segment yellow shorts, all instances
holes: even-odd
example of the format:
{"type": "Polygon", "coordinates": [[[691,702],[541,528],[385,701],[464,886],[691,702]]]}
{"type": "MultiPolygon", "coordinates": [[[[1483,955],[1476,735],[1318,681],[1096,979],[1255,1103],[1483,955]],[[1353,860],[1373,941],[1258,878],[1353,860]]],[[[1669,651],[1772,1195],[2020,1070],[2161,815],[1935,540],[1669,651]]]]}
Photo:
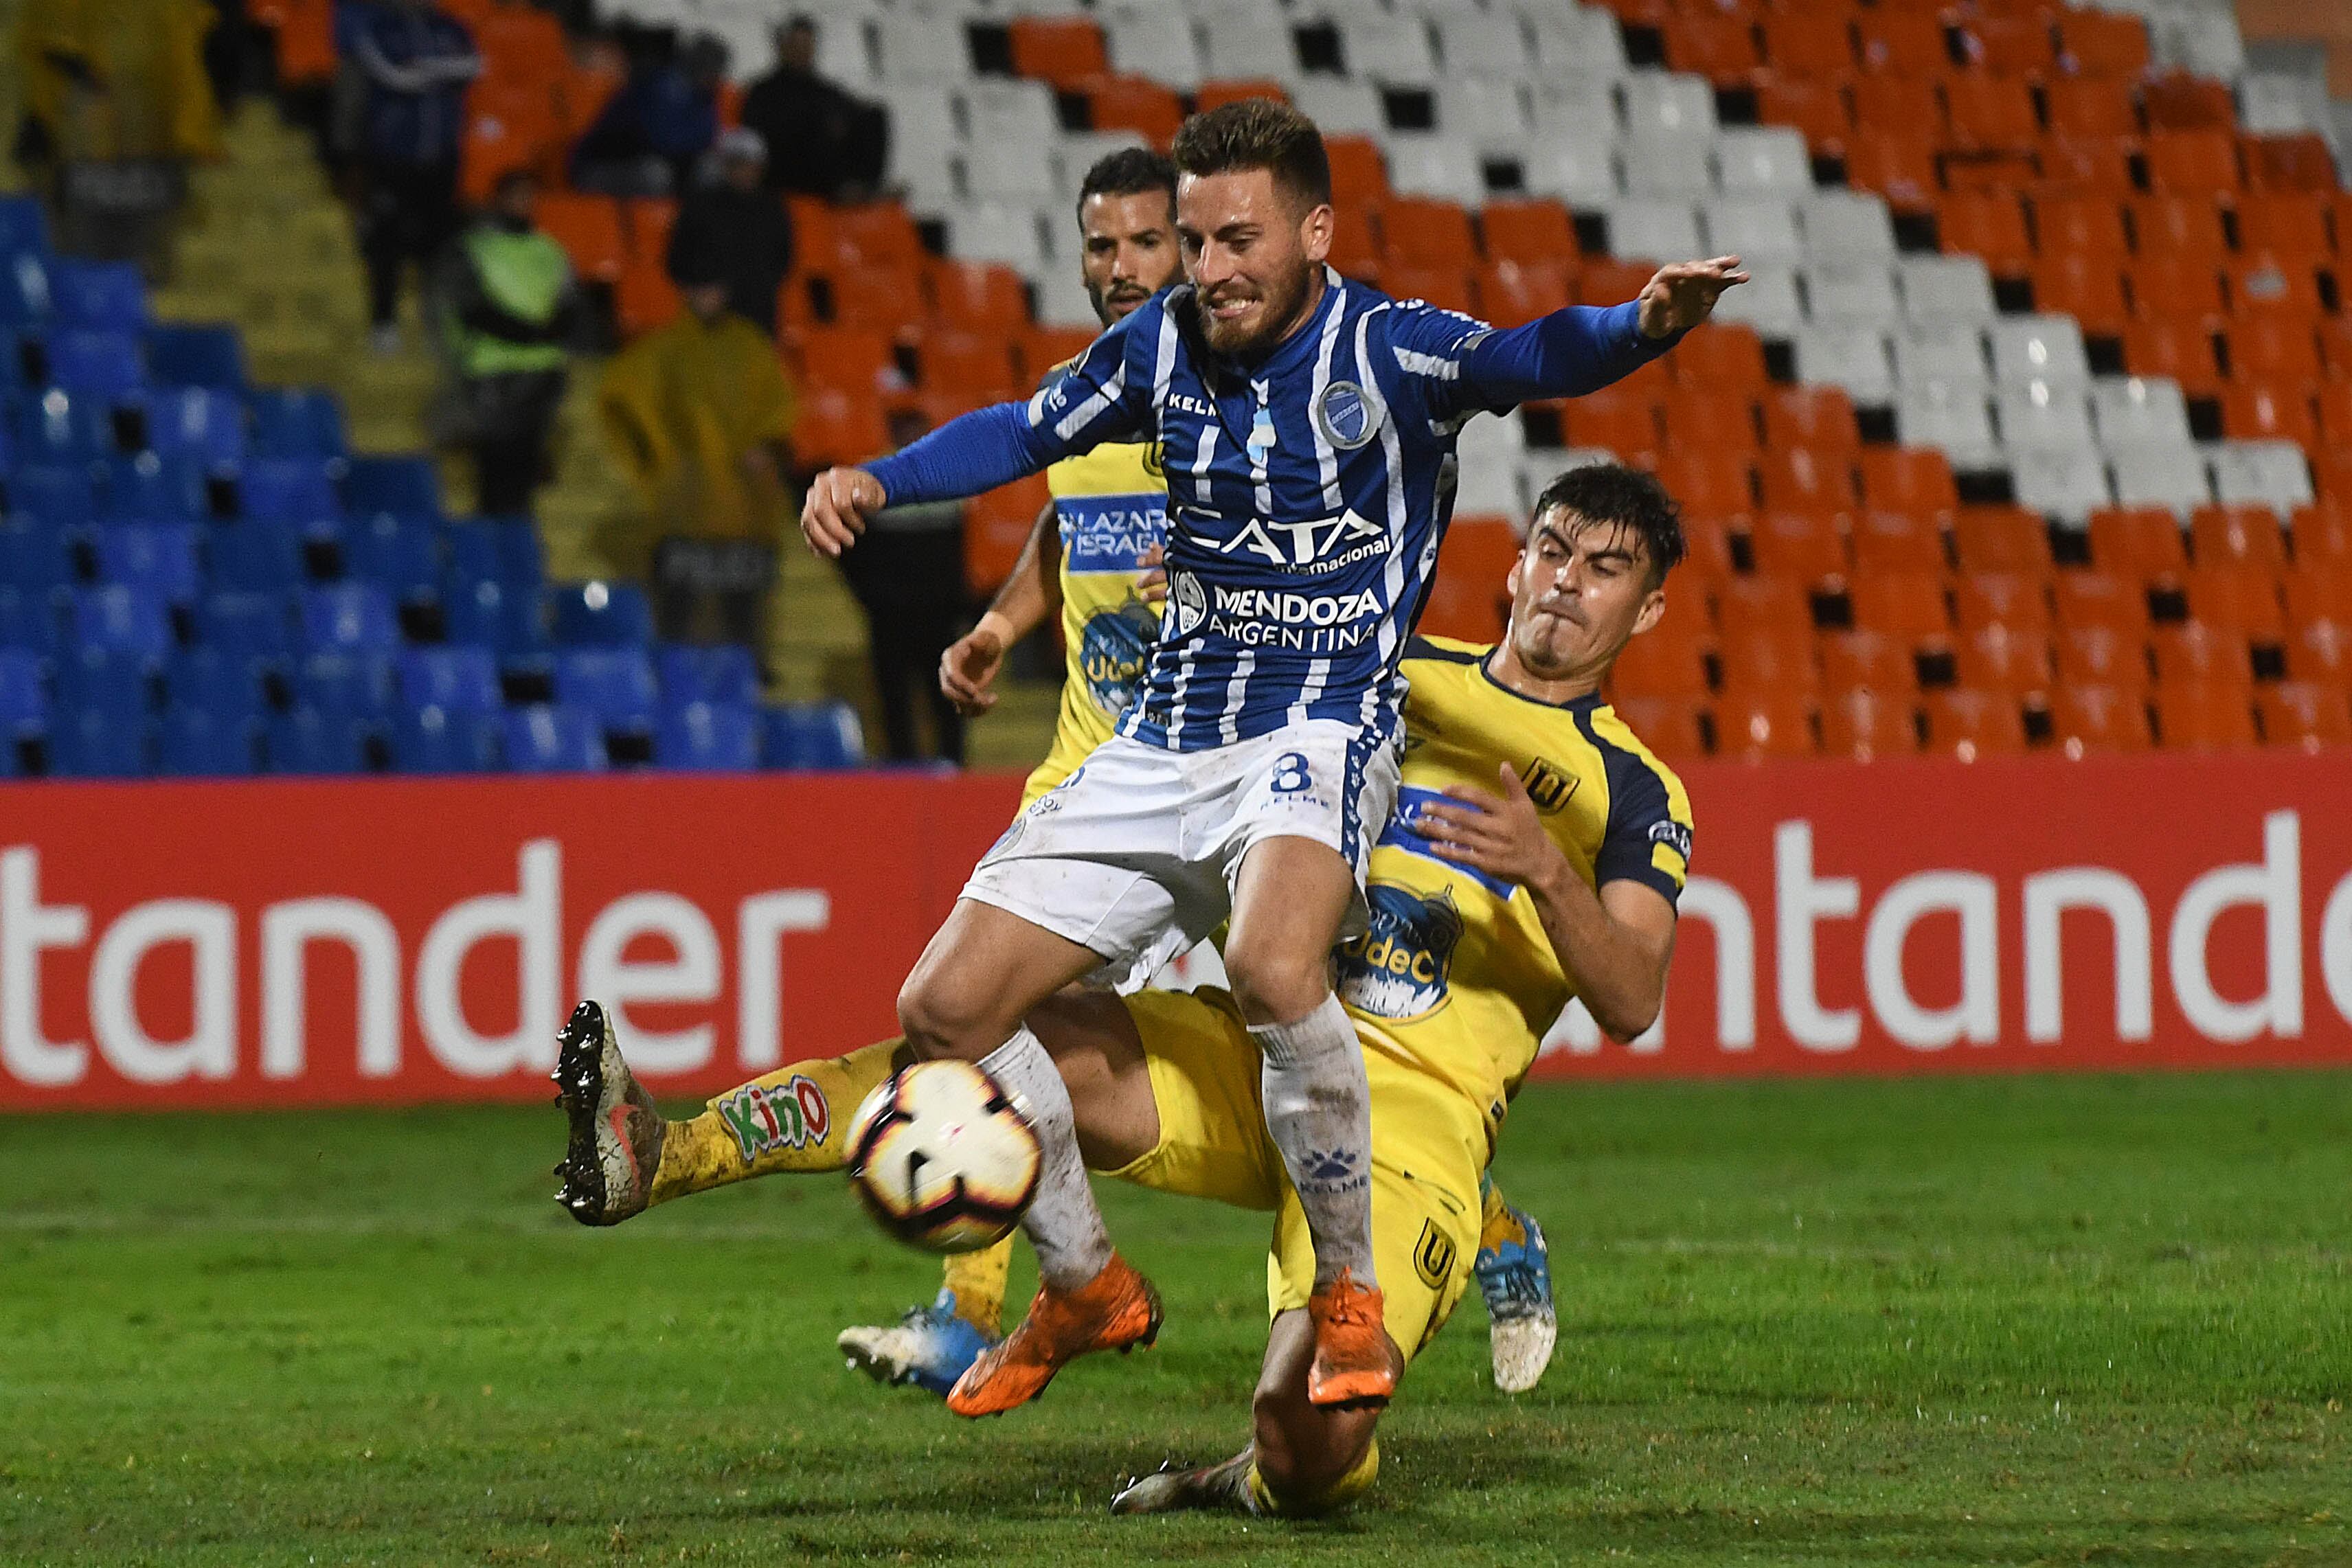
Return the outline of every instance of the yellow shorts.
{"type": "MultiPolygon", "coordinates": [[[[1112,1174],[1144,1186],[1276,1213],[1266,1270],[1270,1315],[1306,1307],[1313,1287],[1315,1257],[1305,1218],[1263,1122],[1258,1051],[1230,995],[1215,988],[1186,993],[1144,991],[1123,998],[1142,1037],[1161,1133],[1154,1150],[1112,1174]]],[[[1386,1330],[1409,1360],[1434,1336],[1470,1281],[1482,1221],[1479,1186],[1487,1144],[1479,1111],[1441,1082],[1376,1051],[1365,1052],[1372,1113],[1374,1264],[1384,1296],[1386,1330]]]]}

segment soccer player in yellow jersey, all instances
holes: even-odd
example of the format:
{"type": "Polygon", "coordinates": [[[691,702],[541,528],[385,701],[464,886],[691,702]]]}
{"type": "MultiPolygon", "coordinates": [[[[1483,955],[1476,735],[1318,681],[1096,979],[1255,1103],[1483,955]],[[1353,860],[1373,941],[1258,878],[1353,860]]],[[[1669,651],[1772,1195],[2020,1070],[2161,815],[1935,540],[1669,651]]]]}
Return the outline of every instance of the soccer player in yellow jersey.
{"type": "MultiPolygon", "coordinates": [[[[1406,749],[1400,801],[1371,856],[1371,930],[1336,953],[1339,993],[1365,1051],[1372,1103],[1373,1227],[1388,1348],[1400,1369],[1436,1333],[1470,1281],[1481,1226],[1481,1182],[1508,1107],[1549,1023],[1575,996],[1610,1035],[1629,1040],[1649,1026],[1661,1004],[1691,846],[1692,817],[1685,790],[1601,700],[1601,688],[1619,652],[1664,612],[1664,580],[1684,551],[1675,507],[1648,476],[1609,465],[1563,474],[1545,491],[1509,580],[1512,619],[1496,647],[1420,639],[1407,654],[1406,749]]],[[[1313,1254],[1303,1217],[1262,1123],[1255,1045],[1229,996],[1148,990],[1129,997],[1066,991],[1030,1017],[1068,1087],[1088,1166],[1144,1186],[1276,1212],[1267,1270],[1271,1325],[1246,1448],[1223,1464],[1137,1480],[1113,1501],[1118,1512],[1213,1506],[1279,1515],[1329,1511],[1361,1493],[1378,1470],[1377,1408],[1316,1406],[1307,1397],[1313,1254]]],[[[572,1129],[562,1197],[585,1223],[614,1223],[668,1198],[772,1172],[840,1169],[849,1108],[906,1053],[898,1040],[786,1068],[721,1097],[693,1120],[666,1124],[628,1073],[601,1007],[584,1002],[567,1030],[558,1078],[572,1129]]]]}

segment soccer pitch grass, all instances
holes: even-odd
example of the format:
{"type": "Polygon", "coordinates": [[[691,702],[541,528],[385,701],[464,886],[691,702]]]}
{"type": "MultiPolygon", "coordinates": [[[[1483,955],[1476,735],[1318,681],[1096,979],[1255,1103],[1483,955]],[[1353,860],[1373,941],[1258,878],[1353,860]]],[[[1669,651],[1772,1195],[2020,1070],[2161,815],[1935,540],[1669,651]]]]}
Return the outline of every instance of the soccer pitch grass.
{"type": "Polygon", "coordinates": [[[1333,1522],[1107,1516],[1114,1485],[1172,1454],[1205,1462],[1237,1448],[1263,1335],[1262,1218],[1104,1186],[1112,1227],[1165,1291],[1170,1316],[1158,1350],[1071,1368],[1038,1406],[977,1425],[844,1370],[832,1336],[930,1294],[936,1265],[873,1231],[835,1177],[778,1178],[672,1206],[609,1233],[580,1229],[548,1201],[562,1126],[553,1108],[0,1121],[0,1560],[12,1563],[1180,1562],[1289,1563],[2352,1563],[2352,1288],[2344,1239],[2352,1176],[2352,1074],[1530,1088],[1514,1115],[1499,1174],[1549,1228],[1564,1320],[1555,1364],[1537,1393],[1510,1400],[1488,1385],[1483,1309],[1471,1299],[1409,1376],[1382,1431],[1386,1466],[1368,1504],[1333,1522]]]}

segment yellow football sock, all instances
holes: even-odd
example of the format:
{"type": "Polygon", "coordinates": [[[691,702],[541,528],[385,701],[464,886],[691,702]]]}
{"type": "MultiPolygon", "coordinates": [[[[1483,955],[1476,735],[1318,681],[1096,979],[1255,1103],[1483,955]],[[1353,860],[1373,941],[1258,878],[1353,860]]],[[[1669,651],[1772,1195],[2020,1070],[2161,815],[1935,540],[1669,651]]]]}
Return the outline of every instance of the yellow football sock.
{"type": "Polygon", "coordinates": [[[1273,1517],[1311,1517],[1337,1511],[1362,1496],[1374,1483],[1380,1466],[1380,1453],[1376,1437],[1370,1442],[1362,1458],[1343,1476],[1316,1495],[1286,1500],[1279,1497],[1265,1482],[1254,1458],[1247,1474],[1247,1493],[1255,1512],[1273,1517]]]}
{"type": "Polygon", "coordinates": [[[1503,1244],[1523,1244],[1527,1239],[1524,1228],[1507,1205],[1498,1188],[1490,1178],[1481,1178],[1482,1211],[1481,1250],[1490,1250],[1503,1244]]]}
{"type": "Polygon", "coordinates": [[[978,1251],[949,1256],[944,1261],[943,1286],[953,1297],[957,1314],[992,1337],[1000,1333],[1013,1246],[1011,1238],[978,1251]]]}
{"type": "Polygon", "coordinates": [[[896,1039],[866,1046],[839,1058],[797,1062],[747,1082],[710,1101],[705,1112],[687,1121],[667,1122],[660,1161],[647,1197],[651,1204],[778,1172],[818,1172],[842,1169],[846,1166],[848,1124],[858,1104],[898,1066],[904,1040],[896,1039]]]}

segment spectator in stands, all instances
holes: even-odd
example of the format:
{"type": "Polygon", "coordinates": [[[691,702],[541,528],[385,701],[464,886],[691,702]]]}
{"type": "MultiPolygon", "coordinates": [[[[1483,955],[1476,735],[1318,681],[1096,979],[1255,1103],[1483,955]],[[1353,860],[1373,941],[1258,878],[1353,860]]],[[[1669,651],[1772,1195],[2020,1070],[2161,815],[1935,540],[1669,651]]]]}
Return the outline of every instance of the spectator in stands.
{"type": "Polygon", "coordinates": [[[747,90],[741,111],[742,124],[760,132],[772,153],[766,178],[772,188],[841,202],[870,200],[881,184],[888,151],[889,121],[885,109],[861,100],[815,73],[817,37],[814,22],[797,14],[775,33],[776,65],[747,90]]]}
{"type": "Polygon", "coordinates": [[[718,177],[689,193],[681,203],[665,258],[670,277],[682,288],[715,282],[726,287],[730,308],[773,338],[779,291],[791,267],[793,238],[789,215],[780,196],[762,187],[768,151],[758,131],[740,127],[723,135],[717,144],[718,177]]]}
{"type": "MultiPolygon", "coordinates": [[[[963,717],[941,690],[936,675],[943,653],[970,627],[971,605],[964,575],[963,505],[954,502],[890,507],[874,517],[856,550],[843,552],[838,564],[868,618],[871,667],[883,713],[887,754],[891,760],[912,761],[929,757],[961,764],[965,755],[963,717]],[[925,752],[918,737],[918,705],[929,707],[934,746],[925,752]]],[[[919,411],[900,409],[890,416],[892,440],[902,447],[927,433],[930,423],[919,411]]]]}
{"type": "Polygon", "coordinates": [[[783,482],[793,467],[788,442],[793,402],[771,338],[730,308],[726,284],[709,280],[681,289],[686,308],[671,325],[636,340],[611,361],[601,382],[599,403],[611,450],[633,481],[658,538],[652,564],[657,634],[668,641],[742,643],[764,655],[768,603],[776,575],[779,534],[797,508],[783,482]]]}
{"type": "Polygon", "coordinates": [[[397,298],[404,263],[429,266],[458,229],[458,161],[464,135],[466,88],[483,69],[468,29],[427,0],[352,0],[337,9],[338,45],[346,78],[338,95],[358,106],[358,122],[346,135],[359,183],[360,245],[368,273],[373,345],[380,354],[398,352],[397,298]]]}
{"type": "Polygon", "coordinates": [[[627,79],[574,148],[572,160],[572,183],[580,190],[625,196],[671,195],[687,189],[698,162],[712,146],[719,131],[719,94],[726,79],[729,56],[726,45],[712,36],[694,37],[671,57],[651,51],[633,59],[627,79]]]}
{"type": "Polygon", "coordinates": [[[566,386],[566,341],[576,332],[583,313],[579,291],[565,250],[533,222],[539,183],[529,172],[512,171],[499,179],[490,206],[457,248],[448,269],[446,290],[451,350],[457,375],[457,433],[475,459],[478,510],[498,516],[529,515],[533,491],[548,478],[548,444],[566,386]]]}

